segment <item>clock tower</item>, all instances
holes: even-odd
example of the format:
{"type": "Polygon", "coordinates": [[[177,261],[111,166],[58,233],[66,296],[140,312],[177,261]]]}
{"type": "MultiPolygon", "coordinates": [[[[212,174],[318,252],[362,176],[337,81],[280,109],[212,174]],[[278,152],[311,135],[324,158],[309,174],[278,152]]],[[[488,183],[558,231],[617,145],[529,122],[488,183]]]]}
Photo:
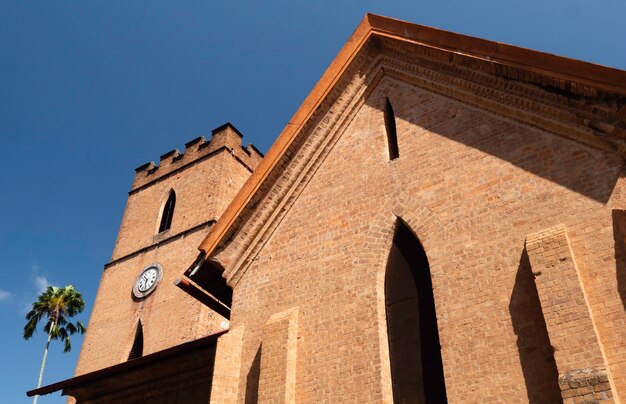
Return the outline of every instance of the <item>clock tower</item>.
{"type": "Polygon", "coordinates": [[[174,285],[175,281],[198,255],[197,247],[247,179],[263,156],[253,145],[242,147],[242,134],[232,125],[228,123],[214,130],[210,142],[201,137],[186,143],[184,153],[174,150],[162,155],[158,166],[151,162],[138,167],[128,198],[121,225],[111,259],[105,266],[76,371],[76,376],[104,369],[151,354],[167,350],[228,328],[228,319],[222,310],[214,310],[185,293],[174,285]]]}

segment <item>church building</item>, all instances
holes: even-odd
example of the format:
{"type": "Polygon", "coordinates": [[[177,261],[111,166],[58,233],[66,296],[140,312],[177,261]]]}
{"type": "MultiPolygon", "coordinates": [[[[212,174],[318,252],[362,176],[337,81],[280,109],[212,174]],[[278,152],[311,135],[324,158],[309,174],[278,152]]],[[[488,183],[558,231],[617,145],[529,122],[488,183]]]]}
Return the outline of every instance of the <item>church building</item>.
{"type": "Polygon", "coordinates": [[[76,403],[375,403],[619,403],[626,395],[626,72],[575,60],[368,14],[264,157],[253,145],[243,146],[241,134],[230,122],[213,130],[211,139],[198,138],[161,156],[159,164],[149,163],[137,168],[111,260],[106,264],[74,377],[27,393],[31,396],[60,391],[76,403]]]}

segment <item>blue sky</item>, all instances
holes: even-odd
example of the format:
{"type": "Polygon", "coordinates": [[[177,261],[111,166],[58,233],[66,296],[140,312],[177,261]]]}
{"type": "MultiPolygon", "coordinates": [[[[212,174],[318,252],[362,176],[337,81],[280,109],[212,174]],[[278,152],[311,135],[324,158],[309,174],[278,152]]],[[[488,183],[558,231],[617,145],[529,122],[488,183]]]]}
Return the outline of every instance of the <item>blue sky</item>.
{"type": "MultiPolygon", "coordinates": [[[[27,306],[46,285],[74,284],[83,294],[88,308],[79,318],[87,322],[103,267],[110,257],[135,167],[189,141],[230,120],[245,135],[245,140],[266,151],[367,11],[426,25],[620,68],[626,70],[626,3],[621,0],[482,1],[478,2],[442,0],[435,2],[393,1],[226,1],[23,1],[0,0],[0,148],[2,155],[0,174],[0,313],[3,331],[0,336],[0,404],[29,402],[24,393],[35,386],[45,340],[42,332],[27,342],[21,336],[27,306]]],[[[75,337],[71,354],[62,354],[61,343],[53,344],[44,378],[44,385],[71,377],[83,339],[75,337]]],[[[40,403],[61,403],[65,400],[58,394],[42,397],[40,403]]]]}

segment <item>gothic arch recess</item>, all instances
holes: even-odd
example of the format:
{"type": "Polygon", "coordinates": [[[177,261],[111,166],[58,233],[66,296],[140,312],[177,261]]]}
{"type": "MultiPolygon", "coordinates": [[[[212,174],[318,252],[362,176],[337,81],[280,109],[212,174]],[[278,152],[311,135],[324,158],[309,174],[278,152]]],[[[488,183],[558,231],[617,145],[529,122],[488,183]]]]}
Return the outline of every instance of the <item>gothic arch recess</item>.
{"type": "Polygon", "coordinates": [[[166,193],[166,198],[164,202],[161,207],[159,216],[157,233],[160,233],[170,229],[175,209],[176,203],[176,195],[175,190],[171,189],[166,193]]]}
{"type": "Polygon", "coordinates": [[[431,274],[427,256],[419,240],[401,219],[397,219],[395,226],[394,235],[387,262],[385,280],[385,293],[387,336],[394,402],[429,403],[442,403],[447,402],[439,335],[431,274]]]}
{"type": "Polygon", "coordinates": [[[138,321],[132,346],[128,356],[128,360],[132,360],[143,356],[144,339],[143,338],[143,328],[141,320],[138,321]]]}
{"type": "MultiPolygon", "coordinates": [[[[388,259],[393,243],[397,225],[400,221],[420,243],[427,257],[431,275],[433,275],[435,301],[437,294],[436,275],[441,273],[445,266],[442,261],[446,258],[440,252],[446,239],[445,228],[439,220],[431,210],[419,204],[415,199],[402,192],[383,206],[380,213],[370,222],[370,231],[366,233],[365,249],[378,257],[376,286],[377,294],[377,318],[379,341],[381,384],[382,395],[385,401],[393,402],[393,391],[387,321],[387,307],[385,287],[388,259]]],[[[445,366],[445,347],[440,353],[445,366]]],[[[438,328],[441,332],[441,323],[438,328]]]]}

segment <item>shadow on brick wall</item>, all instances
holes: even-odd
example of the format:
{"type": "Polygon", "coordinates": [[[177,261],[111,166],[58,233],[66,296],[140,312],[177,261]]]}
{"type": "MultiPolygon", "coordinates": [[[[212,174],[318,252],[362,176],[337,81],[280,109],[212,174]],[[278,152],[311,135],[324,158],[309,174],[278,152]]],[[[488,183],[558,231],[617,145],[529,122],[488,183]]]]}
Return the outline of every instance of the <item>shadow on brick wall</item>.
{"type": "Polygon", "coordinates": [[[259,386],[260,374],[260,368],[261,354],[262,346],[259,346],[257,352],[251,365],[246,378],[245,404],[256,404],[258,401],[259,386]]]}
{"type": "MultiPolygon", "coordinates": [[[[622,158],[617,154],[595,149],[572,140],[485,112],[481,112],[446,98],[416,88],[415,93],[397,94],[390,98],[396,117],[410,123],[411,132],[419,133],[418,128],[422,128],[428,131],[505,161],[526,171],[600,202],[604,203],[608,201],[621,174],[622,158]]],[[[423,162],[425,166],[448,168],[449,162],[441,158],[441,154],[433,153],[432,147],[422,147],[418,150],[412,150],[411,158],[423,162]]],[[[383,111],[386,98],[382,95],[368,98],[367,103],[377,109],[383,111]]],[[[402,131],[406,130],[407,125],[398,125],[398,138],[402,138],[402,131]]],[[[466,158],[472,155],[451,154],[458,157],[466,158]]],[[[475,155],[467,162],[472,163],[477,159],[475,155]]],[[[398,155],[403,156],[402,143],[398,155]]]]}
{"type": "Polygon", "coordinates": [[[618,289],[625,311],[626,309],[626,210],[612,210],[613,227],[614,243],[616,274],[618,289]]]}
{"type": "Polygon", "coordinates": [[[558,372],[554,358],[554,351],[551,345],[536,288],[529,260],[525,249],[524,249],[519,265],[512,294],[510,300],[509,309],[515,333],[517,337],[517,346],[526,386],[529,403],[533,404],[546,403],[557,403],[562,402],[561,394],[558,382],[558,372]]]}

